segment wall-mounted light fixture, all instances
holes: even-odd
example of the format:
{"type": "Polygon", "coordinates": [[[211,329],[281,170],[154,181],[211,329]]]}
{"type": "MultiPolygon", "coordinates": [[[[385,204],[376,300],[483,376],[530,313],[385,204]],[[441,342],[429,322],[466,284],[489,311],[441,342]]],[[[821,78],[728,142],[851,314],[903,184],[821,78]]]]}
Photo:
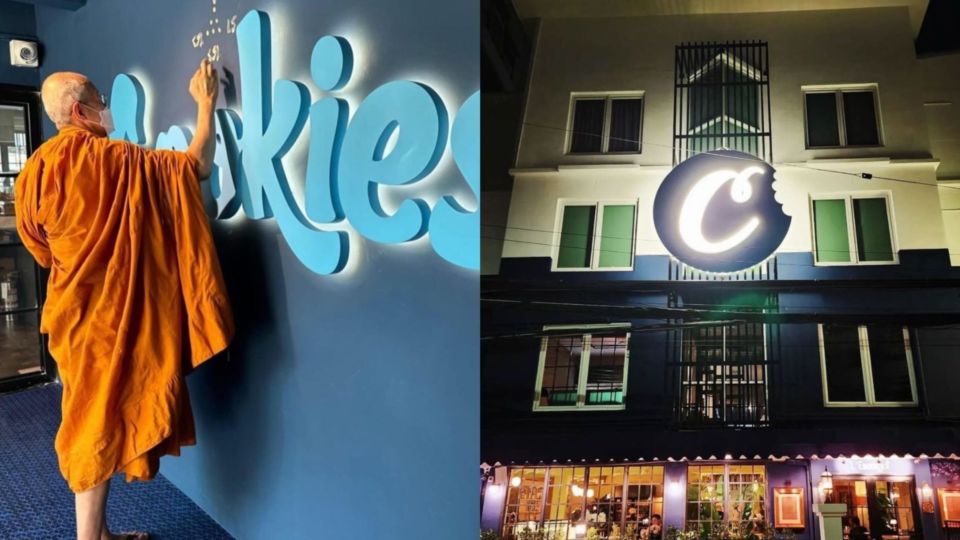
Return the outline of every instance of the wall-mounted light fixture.
{"type": "Polygon", "coordinates": [[[832,502],[833,486],[832,474],[828,470],[824,470],[820,477],[820,481],[819,488],[823,495],[823,502],[828,503],[832,502]]]}
{"type": "Polygon", "coordinates": [[[682,486],[678,480],[672,480],[669,485],[670,495],[679,496],[682,492],[682,486]]]}
{"type": "Polygon", "coordinates": [[[921,510],[925,513],[934,513],[933,490],[928,482],[924,482],[921,487],[921,510]]]}

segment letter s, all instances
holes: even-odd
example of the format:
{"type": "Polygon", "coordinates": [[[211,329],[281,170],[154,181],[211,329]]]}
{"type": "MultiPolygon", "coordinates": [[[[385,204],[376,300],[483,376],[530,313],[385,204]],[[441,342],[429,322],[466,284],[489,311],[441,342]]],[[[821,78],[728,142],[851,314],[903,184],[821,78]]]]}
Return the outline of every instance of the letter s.
{"type": "Polygon", "coordinates": [[[457,165],[478,201],[476,210],[472,212],[466,211],[452,196],[445,196],[438,201],[430,218],[429,226],[431,243],[438,254],[450,262],[469,269],[478,270],[480,265],[480,247],[479,243],[480,231],[480,146],[479,140],[480,126],[480,95],[477,91],[465,101],[457,115],[451,133],[451,148],[457,165]]]}

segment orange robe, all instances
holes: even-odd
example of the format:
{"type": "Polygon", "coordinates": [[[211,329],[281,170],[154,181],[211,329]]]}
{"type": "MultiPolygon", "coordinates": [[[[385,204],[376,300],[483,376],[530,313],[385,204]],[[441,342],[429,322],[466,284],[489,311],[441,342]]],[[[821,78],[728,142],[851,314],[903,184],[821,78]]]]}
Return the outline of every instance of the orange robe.
{"type": "Polygon", "coordinates": [[[57,364],[63,386],[62,421],[54,442],[61,471],[72,491],[89,490],[122,470],[128,481],[153,479],[158,469],[160,455],[179,455],[181,446],[195,444],[194,421],[183,375],[226,348],[234,333],[234,321],[201,195],[196,160],[183,152],[145,149],[131,143],[110,140],[69,125],[42,145],[29,159],[14,184],[18,231],[24,244],[42,267],[51,268],[39,331],[49,335],[49,349],[57,364]]]}

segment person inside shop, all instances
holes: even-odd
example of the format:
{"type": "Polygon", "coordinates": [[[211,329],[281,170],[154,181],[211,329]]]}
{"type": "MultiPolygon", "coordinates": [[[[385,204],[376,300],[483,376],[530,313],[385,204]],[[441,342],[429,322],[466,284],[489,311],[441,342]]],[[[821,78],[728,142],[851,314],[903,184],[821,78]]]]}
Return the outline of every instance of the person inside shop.
{"type": "Polygon", "coordinates": [[[861,525],[861,519],[857,516],[852,516],[850,519],[850,525],[849,540],[869,540],[868,530],[861,525]]]}
{"type": "Polygon", "coordinates": [[[88,77],[74,72],[55,72],[45,79],[40,90],[45,112],[59,130],[28,159],[15,183],[16,220],[21,241],[41,266],[50,269],[39,332],[49,334],[48,348],[57,364],[62,386],[62,419],[54,442],[60,469],[74,495],[78,540],[144,539],[148,533],[111,534],[104,514],[111,476],[122,472],[128,481],[154,479],[162,455],[180,454],[180,447],[197,443],[184,375],[226,348],[234,334],[234,320],[198,183],[212,172],[215,143],[214,112],[220,84],[217,71],[205,58],[189,80],[188,90],[198,107],[196,131],[187,151],[153,150],[107,137],[114,129],[108,103],[88,77]]]}
{"type": "Polygon", "coordinates": [[[653,514],[651,517],[650,525],[648,528],[648,540],[661,540],[662,536],[662,517],[658,514],[653,514]]]}

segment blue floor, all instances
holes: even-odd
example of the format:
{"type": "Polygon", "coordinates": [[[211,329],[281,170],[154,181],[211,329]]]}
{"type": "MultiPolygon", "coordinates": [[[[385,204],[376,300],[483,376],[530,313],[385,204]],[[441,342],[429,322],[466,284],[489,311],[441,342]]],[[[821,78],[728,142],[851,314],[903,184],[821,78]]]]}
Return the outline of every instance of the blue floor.
{"type": "MultiPolygon", "coordinates": [[[[68,539],[76,536],[73,497],[59,471],[52,443],[60,421],[61,388],[55,384],[0,396],[0,540],[27,539],[68,539]]],[[[121,474],[113,477],[108,502],[108,522],[113,532],[145,530],[158,540],[205,539],[228,539],[233,538],[186,496],[161,475],[151,482],[126,483],[121,474]]]]}

